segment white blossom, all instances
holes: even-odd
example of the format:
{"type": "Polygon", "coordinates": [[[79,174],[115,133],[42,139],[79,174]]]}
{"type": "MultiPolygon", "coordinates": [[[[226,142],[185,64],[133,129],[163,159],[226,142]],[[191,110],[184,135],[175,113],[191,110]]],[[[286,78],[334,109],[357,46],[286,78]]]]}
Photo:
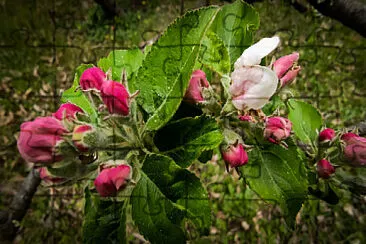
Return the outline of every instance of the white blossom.
{"type": "Polygon", "coordinates": [[[233,105],[239,110],[254,109],[258,109],[262,108],[276,91],[278,83],[278,78],[275,72],[264,66],[260,66],[261,59],[263,58],[273,51],[279,45],[279,38],[275,36],[271,38],[264,38],[247,49],[243,53],[235,63],[233,72],[231,75],[232,83],[229,90],[232,96],[233,105]]]}

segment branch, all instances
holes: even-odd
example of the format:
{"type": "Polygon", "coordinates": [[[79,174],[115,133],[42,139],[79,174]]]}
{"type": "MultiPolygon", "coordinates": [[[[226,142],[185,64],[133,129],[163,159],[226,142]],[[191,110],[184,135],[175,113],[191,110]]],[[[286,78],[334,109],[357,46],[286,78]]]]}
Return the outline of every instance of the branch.
{"type": "Polygon", "coordinates": [[[0,211],[0,243],[11,243],[15,237],[19,228],[18,223],[22,220],[26,213],[31,203],[33,196],[36,192],[37,188],[41,181],[38,171],[36,169],[32,169],[21,185],[21,187],[14,197],[11,203],[8,211],[0,211]]]}
{"type": "Polygon", "coordinates": [[[356,31],[365,38],[366,36],[366,4],[359,0],[307,0],[314,8],[324,15],[339,21],[343,24],[356,31]]]}
{"type": "Polygon", "coordinates": [[[95,0],[95,2],[101,6],[103,10],[106,15],[112,18],[115,16],[121,16],[123,13],[123,9],[119,7],[116,3],[116,0],[95,0]]]}

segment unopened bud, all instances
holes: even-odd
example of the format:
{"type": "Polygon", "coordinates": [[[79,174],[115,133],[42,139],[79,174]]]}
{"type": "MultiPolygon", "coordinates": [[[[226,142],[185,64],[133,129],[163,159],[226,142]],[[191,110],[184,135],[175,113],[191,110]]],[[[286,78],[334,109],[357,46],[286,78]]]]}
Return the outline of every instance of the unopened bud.
{"type": "Polygon", "coordinates": [[[272,118],[268,118],[266,122],[266,126],[264,132],[264,137],[270,141],[271,142],[277,144],[281,141],[289,137],[291,133],[292,125],[291,121],[285,118],[281,117],[270,117],[272,118]]]}
{"type": "Polygon", "coordinates": [[[206,77],[206,75],[204,71],[200,70],[195,70],[192,74],[187,90],[184,97],[184,101],[188,103],[194,104],[199,103],[204,101],[204,99],[202,93],[204,88],[208,88],[209,87],[209,83],[206,77]]]}
{"type": "Polygon", "coordinates": [[[347,133],[343,135],[342,135],[341,139],[345,142],[346,145],[344,149],[344,157],[352,164],[356,166],[365,166],[366,164],[366,138],[362,137],[359,136],[353,133],[347,133]]]}
{"type": "Polygon", "coordinates": [[[320,178],[326,179],[330,178],[331,174],[333,174],[335,171],[334,167],[332,166],[330,162],[325,159],[322,159],[318,161],[317,166],[317,171],[320,178]]]}
{"type": "Polygon", "coordinates": [[[116,196],[118,191],[125,188],[126,184],[127,184],[131,177],[131,167],[123,164],[116,167],[103,169],[97,177],[94,182],[95,187],[99,194],[103,197],[112,197],[116,196]]]}
{"type": "Polygon", "coordinates": [[[273,65],[273,68],[277,75],[280,80],[281,84],[282,87],[292,82],[296,77],[301,69],[300,67],[296,65],[297,62],[299,58],[299,53],[295,52],[291,54],[284,56],[275,61],[273,65]]]}
{"type": "Polygon", "coordinates": [[[89,68],[84,71],[80,78],[80,86],[82,90],[92,90],[92,89],[100,91],[98,90],[100,90],[103,83],[106,78],[106,74],[100,69],[96,67],[91,67],[93,68],[89,68]]]}
{"type": "Polygon", "coordinates": [[[323,130],[319,133],[319,141],[322,142],[328,142],[332,140],[335,136],[335,132],[334,130],[330,128],[327,128],[323,130]]]}
{"type": "Polygon", "coordinates": [[[58,153],[57,146],[64,141],[62,137],[64,134],[68,132],[64,127],[61,122],[53,117],[39,117],[32,121],[24,122],[21,126],[20,134],[17,143],[18,149],[22,157],[26,160],[30,162],[37,163],[52,163],[61,161],[64,157],[58,153]]]}
{"type": "Polygon", "coordinates": [[[76,114],[79,113],[83,113],[83,110],[79,107],[78,106],[71,103],[65,103],[64,105],[63,103],[55,113],[53,113],[53,117],[54,117],[59,120],[66,119],[76,119],[76,114]]]}
{"type": "Polygon", "coordinates": [[[90,125],[84,124],[86,125],[79,125],[74,128],[72,136],[72,140],[76,148],[81,152],[85,152],[89,151],[90,147],[84,140],[85,135],[93,130],[93,127],[90,125]]]}
{"type": "Polygon", "coordinates": [[[225,162],[231,166],[233,168],[239,167],[245,165],[248,161],[248,156],[246,151],[241,143],[237,143],[236,145],[230,145],[226,148],[223,148],[221,151],[222,156],[225,162]]]}
{"type": "Polygon", "coordinates": [[[101,93],[102,99],[104,103],[107,107],[110,114],[117,114],[121,115],[126,116],[129,114],[129,100],[130,96],[126,88],[120,83],[113,81],[109,80],[104,82],[101,89],[101,93]]]}

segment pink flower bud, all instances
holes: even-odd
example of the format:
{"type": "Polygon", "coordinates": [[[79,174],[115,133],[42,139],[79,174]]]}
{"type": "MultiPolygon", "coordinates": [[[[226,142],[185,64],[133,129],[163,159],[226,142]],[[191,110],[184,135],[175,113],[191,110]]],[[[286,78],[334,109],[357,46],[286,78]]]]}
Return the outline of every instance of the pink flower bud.
{"type": "Polygon", "coordinates": [[[109,113],[114,114],[118,114],[123,115],[125,116],[129,114],[129,94],[125,87],[120,83],[113,81],[109,80],[104,82],[101,88],[101,93],[102,99],[105,105],[107,106],[109,113]]]}
{"type": "Polygon", "coordinates": [[[209,87],[209,83],[206,77],[206,75],[204,71],[200,70],[195,70],[192,74],[187,90],[184,97],[184,101],[193,104],[199,103],[204,101],[204,99],[202,95],[203,88],[207,88],[209,87]]]}
{"type": "Polygon", "coordinates": [[[221,153],[224,160],[227,163],[233,168],[235,167],[239,167],[245,165],[248,161],[248,157],[247,153],[244,148],[242,144],[238,143],[235,147],[235,145],[230,145],[227,149],[221,150],[221,153]]]}
{"type": "Polygon", "coordinates": [[[86,134],[87,133],[93,130],[93,127],[90,125],[84,124],[86,125],[79,125],[74,128],[72,136],[72,140],[76,148],[81,152],[85,152],[89,151],[89,145],[86,144],[83,139],[86,134]]]}
{"type": "Polygon", "coordinates": [[[68,119],[76,119],[76,115],[78,112],[83,113],[83,110],[79,107],[78,106],[71,103],[64,103],[66,104],[62,104],[56,112],[52,114],[56,119],[61,120],[65,118],[68,119]]]}
{"type": "Polygon", "coordinates": [[[346,133],[341,136],[341,140],[343,140],[347,145],[352,144],[352,143],[357,141],[357,137],[359,137],[359,136],[353,133],[346,133]]]}
{"type": "Polygon", "coordinates": [[[249,115],[241,115],[237,117],[240,119],[238,120],[245,121],[251,122],[252,121],[252,117],[249,115]]]}
{"type": "Polygon", "coordinates": [[[366,138],[362,137],[359,136],[353,133],[346,133],[340,138],[345,142],[346,146],[344,150],[344,157],[351,163],[356,166],[362,166],[366,165],[366,138]]]}
{"type": "Polygon", "coordinates": [[[270,117],[272,118],[268,118],[266,122],[266,126],[264,132],[264,137],[270,141],[271,142],[277,144],[282,140],[283,140],[289,137],[291,132],[292,125],[291,121],[285,118],[281,117],[270,117]]]}
{"type": "Polygon", "coordinates": [[[331,176],[330,175],[334,173],[335,171],[334,167],[332,166],[330,162],[325,159],[321,159],[317,164],[317,170],[319,177],[324,178],[322,179],[327,179],[331,176]]]}
{"type": "Polygon", "coordinates": [[[335,136],[335,132],[334,130],[330,128],[327,128],[323,130],[319,133],[319,141],[322,142],[328,142],[332,140],[335,136]]]}
{"type": "Polygon", "coordinates": [[[65,178],[52,176],[49,172],[46,167],[43,167],[38,169],[40,176],[40,177],[45,183],[58,184],[66,181],[66,179],[65,178]]]}
{"type": "Polygon", "coordinates": [[[298,61],[299,57],[299,53],[296,52],[289,55],[284,56],[275,61],[273,65],[274,70],[280,80],[281,84],[282,87],[290,83],[295,79],[301,69],[299,66],[296,66],[296,62],[298,61]]]}
{"type": "Polygon", "coordinates": [[[103,197],[109,197],[116,196],[117,192],[125,187],[129,179],[130,179],[131,167],[127,165],[119,165],[119,166],[112,168],[107,168],[101,171],[99,175],[97,177],[94,182],[95,187],[99,194],[103,197]]]}
{"type": "Polygon", "coordinates": [[[18,149],[22,157],[27,161],[35,163],[50,163],[57,162],[62,160],[62,155],[59,155],[56,151],[56,146],[63,141],[62,135],[67,132],[60,121],[52,117],[38,117],[33,121],[25,122],[21,125],[21,129],[18,141],[17,143],[18,149]]]}
{"type": "Polygon", "coordinates": [[[92,67],[85,70],[81,76],[80,81],[80,86],[82,90],[88,90],[95,89],[99,91],[100,90],[102,85],[106,78],[106,74],[100,69],[96,67],[92,67]]]}

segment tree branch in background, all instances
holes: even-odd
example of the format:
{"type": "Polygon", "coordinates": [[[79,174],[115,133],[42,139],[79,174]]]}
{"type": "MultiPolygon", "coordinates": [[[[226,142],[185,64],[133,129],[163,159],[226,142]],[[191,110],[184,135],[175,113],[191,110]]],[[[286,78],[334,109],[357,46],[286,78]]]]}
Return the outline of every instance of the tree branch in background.
{"type": "Polygon", "coordinates": [[[22,220],[26,213],[32,201],[33,196],[37,190],[37,188],[41,181],[38,171],[33,168],[23,182],[19,190],[14,197],[11,203],[8,211],[0,211],[0,243],[11,243],[15,237],[19,228],[18,225],[22,220]]]}
{"type": "Polygon", "coordinates": [[[331,18],[339,21],[343,24],[356,31],[365,38],[366,36],[366,3],[361,0],[307,0],[310,4],[322,14],[331,18]]]}
{"type": "Polygon", "coordinates": [[[119,7],[116,3],[116,0],[95,0],[95,2],[101,6],[103,10],[106,15],[112,18],[116,16],[121,16],[123,13],[123,9],[119,7]]]}

